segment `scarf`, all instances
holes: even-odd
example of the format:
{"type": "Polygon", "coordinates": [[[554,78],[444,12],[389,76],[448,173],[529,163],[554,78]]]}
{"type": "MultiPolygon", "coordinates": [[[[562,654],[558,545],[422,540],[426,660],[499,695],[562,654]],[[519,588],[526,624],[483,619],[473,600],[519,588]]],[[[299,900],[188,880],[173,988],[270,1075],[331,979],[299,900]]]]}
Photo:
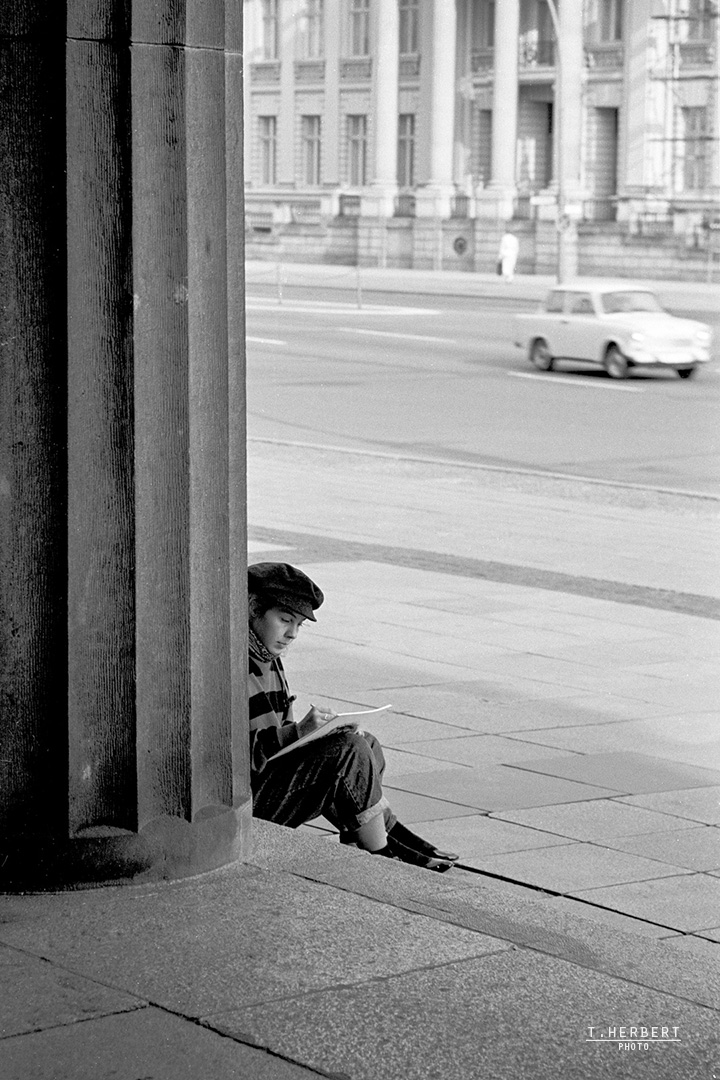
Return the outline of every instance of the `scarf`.
{"type": "Polygon", "coordinates": [[[264,663],[270,662],[274,659],[274,655],[266,648],[260,639],[255,633],[251,626],[249,626],[249,650],[251,657],[257,661],[264,663]]]}

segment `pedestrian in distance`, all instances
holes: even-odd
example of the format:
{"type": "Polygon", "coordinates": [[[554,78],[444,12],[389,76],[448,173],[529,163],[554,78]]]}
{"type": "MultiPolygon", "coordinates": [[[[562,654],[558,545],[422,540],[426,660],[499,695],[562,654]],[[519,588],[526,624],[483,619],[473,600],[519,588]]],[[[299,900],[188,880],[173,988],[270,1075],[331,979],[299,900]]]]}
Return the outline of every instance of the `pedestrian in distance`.
{"type": "Polygon", "coordinates": [[[325,599],[321,590],[304,572],[287,563],[262,562],[248,567],[249,613],[249,704],[251,771],[254,816],[293,828],[323,815],[339,830],[341,843],[350,844],[369,852],[440,872],[450,869],[459,855],[441,851],[399,823],[381,789],[385,760],[379,740],[349,722],[322,733],[322,729],[338,717],[334,711],[313,706],[301,720],[294,722],[290,694],[281,658],[294,641],[305,621],[316,622],[315,613],[325,599]]]}
{"type": "Polygon", "coordinates": [[[506,230],[501,239],[498,254],[498,265],[503,278],[507,282],[513,281],[519,250],[519,242],[516,236],[510,231],[506,230]]]}

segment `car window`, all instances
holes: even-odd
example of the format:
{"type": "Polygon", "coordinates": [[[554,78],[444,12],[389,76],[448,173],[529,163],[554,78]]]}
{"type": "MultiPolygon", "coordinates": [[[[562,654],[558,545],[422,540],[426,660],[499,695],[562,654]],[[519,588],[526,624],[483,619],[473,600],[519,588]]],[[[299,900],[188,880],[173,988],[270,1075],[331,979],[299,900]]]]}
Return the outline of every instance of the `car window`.
{"type": "Polygon", "coordinates": [[[564,305],[564,299],[565,293],[560,290],[553,290],[548,296],[545,303],[545,311],[551,313],[559,313],[563,311],[564,305]]]}
{"type": "Polygon", "coordinates": [[[594,308],[590,294],[584,293],[581,293],[571,296],[570,303],[569,312],[573,314],[588,315],[594,315],[594,308]]]}
{"type": "Polygon", "coordinates": [[[606,313],[651,312],[660,312],[664,310],[655,295],[650,292],[638,290],[624,290],[604,293],[601,298],[602,309],[606,313]]]}

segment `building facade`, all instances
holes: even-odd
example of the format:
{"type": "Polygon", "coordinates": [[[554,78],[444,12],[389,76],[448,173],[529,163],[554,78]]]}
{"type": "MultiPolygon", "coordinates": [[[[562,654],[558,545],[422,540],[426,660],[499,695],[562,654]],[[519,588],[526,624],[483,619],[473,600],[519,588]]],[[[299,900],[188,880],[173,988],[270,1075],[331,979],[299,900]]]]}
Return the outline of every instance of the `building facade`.
{"type": "Polygon", "coordinates": [[[282,0],[245,0],[245,139],[248,256],[381,265],[487,270],[493,268],[498,236],[510,221],[521,239],[520,270],[550,273],[556,266],[559,234],[571,235],[571,262],[579,272],[618,271],[660,273],[676,260],[690,277],[710,275],[720,252],[720,139],[719,0],[282,0]]]}

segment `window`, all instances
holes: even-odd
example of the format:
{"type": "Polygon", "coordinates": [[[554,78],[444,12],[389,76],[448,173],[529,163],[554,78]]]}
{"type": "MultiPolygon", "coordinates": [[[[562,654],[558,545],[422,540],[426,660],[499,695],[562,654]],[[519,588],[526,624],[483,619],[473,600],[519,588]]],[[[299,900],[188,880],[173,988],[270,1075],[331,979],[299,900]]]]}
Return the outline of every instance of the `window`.
{"type": "Polygon", "coordinates": [[[275,116],[260,116],[259,121],[260,167],[261,184],[272,185],[276,183],[276,158],[277,140],[276,136],[277,122],[275,116]]]}
{"type": "Polygon", "coordinates": [[[646,292],[629,290],[606,293],[602,295],[601,302],[603,311],[608,314],[638,312],[661,312],[663,309],[654,294],[646,292]]]}
{"type": "Polygon", "coordinates": [[[590,294],[582,293],[571,297],[571,301],[569,311],[571,314],[582,315],[594,315],[595,313],[592,301],[590,294]]]}
{"type": "Polygon", "coordinates": [[[546,300],[545,307],[545,311],[549,313],[559,313],[563,312],[565,292],[556,290],[550,293],[546,300]]]}
{"type": "Polygon", "coordinates": [[[321,117],[316,115],[302,116],[302,175],[304,184],[310,186],[318,186],[321,181],[321,117]]]}
{"type": "Polygon", "coordinates": [[[305,6],[300,18],[299,47],[299,56],[304,59],[315,59],[320,58],[324,55],[323,28],[324,15],[323,10],[323,0],[305,0],[305,6]]]}
{"type": "Polygon", "coordinates": [[[350,0],[349,50],[351,56],[357,57],[362,56],[368,56],[370,51],[369,21],[370,9],[370,0],[350,0]]]}
{"type": "Polygon", "coordinates": [[[703,106],[682,108],[681,113],[682,117],[683,139],[681,146],[683,158],[682,190],[700,190],[705,188],[707,180],[706,160],[709,142],[707,130],[707,110],[703,106]]]}
{"type": "Polygon", "coordinates": [[[364,186],[366,182],[367,162],[367,115],[347,115],[347,136],[348,164],[347,168],[348,182],[353,186],[364,186]]]}
{"type": "Polygon", "coordinates": [[[418,50],[418,0],[399,0],[399,54],[417,54],[418,50]]]}
{"type": "Polygon", "coordinates": [[[604,42],[614,42],[621,41],[623,36],[622,30],[623,18],[623,0],[602,0],[600,10],[600,19],[599,30],[600,40],[604,42]]]}
{"type": "Polygon", "coordinates": [[[398,122],[398,147],[397,170],[397,182],[400,187],[414,187],[415,118],[415,114],[400,114],[398,122]]]}
{"type": "Polygon", "coordinates": [[[712,38],[712,21],[713,15],[709,0],[680,0],[679,14],[684,17],[684,33],[681,25],[681,37],[691,41],[704,41],[712,38]]]}
{"type": "Polygon", "coordinates": [[[474,50],[494,47],[495,11],[495,0],[483,0],[482,4],[474,3],[472,11],[472,46],[474,50]]]}
{"type": "Polygon", "coordinates": [[[278,0],[262,0],[262,51],[263,59],[268,60],[278,59],[279,54],[279,39],[278,0]]]}

